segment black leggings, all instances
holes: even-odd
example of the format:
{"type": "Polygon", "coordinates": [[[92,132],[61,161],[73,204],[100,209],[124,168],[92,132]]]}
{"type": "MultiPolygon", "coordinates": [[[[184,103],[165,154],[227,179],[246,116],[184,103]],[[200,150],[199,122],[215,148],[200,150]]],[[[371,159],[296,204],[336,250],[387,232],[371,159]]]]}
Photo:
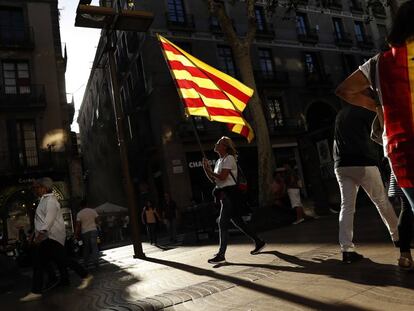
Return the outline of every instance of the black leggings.
{"type": "Polygon", "coordinates": [[[401,204],[401,211],[399,217],[398,227],[400,243],[400,252],[410,252],[410,246],[412,238],[412,231],[413,213],[410,205],[407,199],[404,194],[404,196],[399,197],[401,204]]]}
{"type": "Polygon", "coordinates": [[[237,188],[230,186],[231,187],[226,187],[221,198],[221,207],[219,221],[219,233],[220,239],[219,254],[224,256],[227,248],[228,240],[228,231],[230,223],[231,222],[242,232],[257,244],[260,240],[258,237],[244,221],[241,216],[239,209],[240,208],[239,203],[240,194],[238,192],[237,188]]]}

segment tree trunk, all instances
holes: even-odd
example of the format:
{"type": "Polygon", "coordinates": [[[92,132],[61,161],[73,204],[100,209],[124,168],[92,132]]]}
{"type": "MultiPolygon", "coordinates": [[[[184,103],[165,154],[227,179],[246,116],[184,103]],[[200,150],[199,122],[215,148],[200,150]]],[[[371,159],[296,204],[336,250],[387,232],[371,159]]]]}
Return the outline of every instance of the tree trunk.
{"type": "Polygon", "coordinates": [[[266,206],[270,205],[272,200],[270,187],[272,180],[272,174],[275,169],[275,164],[273,152],[271,145],[266,119],[264,115],[261,101],[257,91],[250,54],[250,47],[246,47],[239,44],[237,45],[232,45],[234,55],[237,66],[239,68],[242,80],[246,85],[254,89],[254,94],[247,106],[253,119],[252,126],[255,132],[256,141],[258,156],[258,177],[259,199],[259,204],[262,206],[266,206]]]}

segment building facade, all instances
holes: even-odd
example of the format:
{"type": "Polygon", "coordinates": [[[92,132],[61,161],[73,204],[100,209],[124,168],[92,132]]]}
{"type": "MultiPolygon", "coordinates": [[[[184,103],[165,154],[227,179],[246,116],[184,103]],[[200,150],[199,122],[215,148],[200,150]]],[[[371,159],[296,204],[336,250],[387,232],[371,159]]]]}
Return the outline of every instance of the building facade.
{"type": "Polygon", "coordinates": [[[45,176],[53,178],[55,182],[54,189],[64,208],[68,229],[73,229],[70,217],[70,180],[69,175],[71,163],[70,128],[74,113],[74,104],[67,102],[64,76],[66,68],[66,50],[62,46],[60,38],[58,0],[27,1],[17,0],[9,1],[0,1],[0,217],[0,230],[3,243],[18,238],[19,229],[27,231],[30,227],[37,199],[32,194],[30,187],[33,179],[45,176]]]}
{"type": "MultiPolygon", "coordinates": [[[[259,94],[262,101],[277,167],[287,162],[293,164],[304,183],[304,194],[311,197],[320,208],[339,203],[339,193],[333,172],[332,145],[334,119],[342,104],[334,94],[335,86],[360,65],[384,47],[388,26],[388,10],[381,7],[367,8],[365,1],[330,0],[320,1],[296,1],[296,9],[287,11],[286,5],[280,5],[272,15],[267,13],[264,4],[257,0],[256,13],[257,31],[251,54],[259,94]]],[[[230,48],[215,18],[210,16],[205,2],[200,0],[154,0],[148,1],[136,1],[134,8],[154,12],[155,18],[150,30],[145,34],[117,32],[117,69],[128,137],[131,171],[138,196],[142,198],[149,192],[155,200],[165,191],[170,192],[181,208],[185,208],[192,201],[207,201],[211,199],[211,186],[201,170],[201,154],[189,120],[184,117],[184,111],[155,34],[160,34],[204,62],[237,78],[239,74],[230,48]]],[[[110,201],[121,205],[125,204],[123,192],[112,105],[109,95],[111,91],[102,37],[78,119],[85,162],[88,172],[88,193],[98,203],[110,201]]],[[[240,154],[239,159],[251,186],[251,202],[255,203],[257,192],[257,154],[255,143],[249,144],[241,137],[230,134],[223,124],[209,122],[202,118],[193,118],[203,146],[210,158],[214,160],[213,143],[224,134],[235,138],[240,154]]],[[[245,35],[247,28],[243,1],[225,5],[237,34],[245,35]]],[[[102,5],[113,5],[113,1],[101,1],[102,5]]],[[[250,119],[248,108],[245,117],[250,119]]],[[[126,1],[120,1],[126,7],[126,1]]]]}

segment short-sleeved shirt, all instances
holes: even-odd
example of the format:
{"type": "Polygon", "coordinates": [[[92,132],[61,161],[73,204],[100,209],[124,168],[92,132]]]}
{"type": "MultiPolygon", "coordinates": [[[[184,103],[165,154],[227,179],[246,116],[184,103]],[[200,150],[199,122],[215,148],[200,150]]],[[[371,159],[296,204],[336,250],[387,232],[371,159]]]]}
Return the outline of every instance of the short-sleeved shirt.
{"type": "Polygon", "coordinates": [[[235,157],[232,155],[227,155],[221,158],[220,158],[216,161],[214,169],[214,173],[219,174],[220,174],[223,169],[229,169],[233,175],[229,174],[225,180],[221,180],[215,179],[215,182],[218,188],[224,188],[222,187],[232,186],[236,184],[237,176],[237,165],[235,157]]]}
{"type": "Polygon", "coordinates": [[[89,208],[85,208],[80,211],[79,211],[77,215],[77,219],[81,224],[81,234],[91,231],[97,230],[96,221],[97,216],[98,218],[98,213],[93,209],[89,208]]]}

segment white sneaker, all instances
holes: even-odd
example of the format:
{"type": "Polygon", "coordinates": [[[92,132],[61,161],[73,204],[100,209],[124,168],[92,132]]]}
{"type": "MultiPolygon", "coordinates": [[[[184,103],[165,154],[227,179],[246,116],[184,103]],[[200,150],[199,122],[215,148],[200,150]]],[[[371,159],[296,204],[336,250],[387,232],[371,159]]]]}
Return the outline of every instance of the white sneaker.
{"type": "Polygon", "coordinates": [[[77,288],[77,289],[82,290],[88,288],[91,283],[94,277],[92,276],[94,275],[89,274],[84,278],[83,278],[81,283],[77,288]]]}
{"type": "Polygon", "coordinates": [[[22,302],[29,302],[41,299],[42,298],[42,294],[38,294],[31,292],[30,293],[26,295],[26,296],[19,299],[21,303],[22,302]]]}
{"type": "Polygon", "coordinates": [[[302,218],[300,219],[299,219],[293,222],[293,223],[291,224],[296,225],[303,222],[303,221],[306,219],[302,218]]]}

